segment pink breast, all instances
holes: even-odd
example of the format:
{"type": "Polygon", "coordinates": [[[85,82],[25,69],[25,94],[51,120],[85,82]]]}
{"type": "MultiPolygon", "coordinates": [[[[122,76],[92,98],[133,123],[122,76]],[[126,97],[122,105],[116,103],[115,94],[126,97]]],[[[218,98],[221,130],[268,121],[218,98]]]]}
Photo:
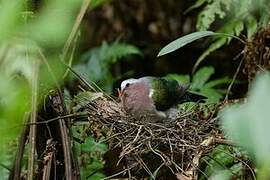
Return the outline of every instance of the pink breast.
{"type": "Polygon", "coordinates": [[[124,90],[124,93],[122,98],[122,102],[126,111],[133,114],[138,115],[142,115],[147,112],[155,110],[154,109],[154,104],[152,100],[149,96],[150,89],[147,83],[143,82],[139,82],[141,83],[136,83],[132,84],[124,90]]]}

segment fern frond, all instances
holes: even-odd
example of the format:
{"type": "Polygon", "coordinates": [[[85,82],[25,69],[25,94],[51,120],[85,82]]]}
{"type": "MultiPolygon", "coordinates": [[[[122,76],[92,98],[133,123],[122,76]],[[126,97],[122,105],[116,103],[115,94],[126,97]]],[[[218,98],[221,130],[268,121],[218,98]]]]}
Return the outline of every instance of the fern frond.
{"type": "MultiPolygon", "coordinates": [[[[208,0],[203,10],[199,13],[196,26],[198,30],[209,30],[212,23],[218,19],[226,19],[226,23],[220,27],[217,31],[221,33],[229,34],[233,36],[239,36],[244,29],[246,29],[248,39],[256,32],[259,27],[264,26],[269,23],[270,15],[270,5],[269,0],[233,0],[214,0],[208,0]],[[254,18],[257,17],[258,19],[254,18]]],[[[198,59],[195,65],[194,64],[193,72],[204,59],[212,52],[216,50],[226,44],[229,44],[232,38],[224,36],[217,37],[212,37],[213,42],[203,53],[198,59]]],[[[190,8],[196,8],[202,6],[206,1],[199,0],[190,8]]]]}
{"type": "Polygon", "coordinates": [[[249,38],[256,32],[258,25],[255,17],[253,16],[248,16],[246,21],[245,25],[247,29],[247,37],[249,38]]]}
{"type": "Polygon", "coordinates": [[[216,1],[212,1],[205,6],[204,10],[199,13],[197,22],[196,27],[199,31],[204,31],[210,28],[210,25],[216,20],[216,16],[217,16],[221,19],[223,19],[225,17],[226,13],[230,8],[231,4],[232,4],[233,0],[225,0],[227,1],[221,0],[214,0],[216,1]]]}
{"type": "Polygon", "coordinates": [[[103,59],[109,63],[115,63],[122,58],[131,55],[142,55],[139,49],[136,47],[130,44],[116,42],[112,43],[114,44],[109,45],[105,42],[102,43],[101,52],[103,52],[99,54],[104,55],[102,58],[103,59]]]}
{"type": "Polygon", "coordinates": [[[196,4],[194,4],[188,8],[185,12],[186,13],[187,13],[193,10],[194,9],[201,7],[201,6],[207,2],[207,0],[198,0],[194,3],[196,4]]]}
{"type": "Polygon", "coordinates": [[[100,87],[107,92],[111,93],[112,91],[112,83],[117,79],[112,74],[109,69],[110,69],[111,65],[121,60],[123,60],[124,57],[128,57],[130,55],[142,55],[139,49],[136,47],[130,44],[123,43],[116,41],[114,43],[110,44],[106,43],[108,42],[103,42],[101,46],[96,48],[91,49],[91,50],[84,55],[83,54],[82,61],[83,63],[75,66],[75,70],[79,72],[88,79],[90,79],[94,82],[98,84],[99,88],[100,87]]]}

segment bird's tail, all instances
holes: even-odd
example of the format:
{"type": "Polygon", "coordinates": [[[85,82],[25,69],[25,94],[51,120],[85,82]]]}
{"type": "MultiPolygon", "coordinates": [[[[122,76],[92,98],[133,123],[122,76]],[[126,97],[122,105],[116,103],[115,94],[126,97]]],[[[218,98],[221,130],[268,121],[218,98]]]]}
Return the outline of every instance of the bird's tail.
{"type": "Polygon", "coordinates": [[[207,101],[204,101],[208,98],[206,97],[205,96],[190,92],[186,92],[179,100],[179,103],[190,102],[196,102],[203,103],[207,101]]]}

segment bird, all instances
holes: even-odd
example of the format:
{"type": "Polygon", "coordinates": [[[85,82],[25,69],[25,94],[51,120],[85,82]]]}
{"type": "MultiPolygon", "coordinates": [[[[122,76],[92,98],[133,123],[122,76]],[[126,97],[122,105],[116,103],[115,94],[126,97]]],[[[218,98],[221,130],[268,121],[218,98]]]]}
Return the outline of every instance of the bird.
{"type": "Polygon", "coordinates": [[[131,78],[132,79],[127,79],[121,82],[120,88],[118,91],[118,95],[121,101],[121,103],[125,111],[131,114],[136,118],[144,116],[152,117],[158,119],[158,120],[167,118],[166,111],[178,104],[186,102],[205,102],[206,97],[205,96],[190,92],[188,90],[190,86],[189,84],[179,84],[176,80],[163,77],[146,76],[137,79],[131,78]]]}

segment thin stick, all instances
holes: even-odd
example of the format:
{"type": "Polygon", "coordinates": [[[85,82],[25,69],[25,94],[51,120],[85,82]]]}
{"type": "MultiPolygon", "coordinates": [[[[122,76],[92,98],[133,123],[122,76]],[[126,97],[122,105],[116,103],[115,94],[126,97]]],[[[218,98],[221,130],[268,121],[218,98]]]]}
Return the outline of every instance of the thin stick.
{"type": "Polygon", "coordinates": [[[85,77],[84,77],[80,74],[78,73],[68,65],[63,62],[62,62],[78,79],[79,79],[79,80],[90,89],[95,92],[99,92],[97,91],[101,92],[107,97],[111,100],[115,102],[115,99],[114,99],[110,96],[104,92],[103,91],[95,82],[91,81],[90,80],[91,84],[89,83],[88,82],[85,77]]]}
{"type": "MultiPolygon", "coordinates": [[[[75,51],[76,45],[75,46],[78,36],[79,27],[82,21],[83,17],[85,14],[88,8],[91,1],[92,0],[84,0],[81,6],[80,12],[78,14],[76,18],[75,23],[73,26],[72,30],[64,46],[63,51],[62,61],[65,62],[66,57],[68,52],[71,47],[71,44],[73,44],[73,45],[70,58],[69,59],[68,65],[71,66],[72,66],[73,56],[75,51]]],[[[63,78],[64,80],[67,76],[70,70],[69,67],[64,74],[63,78]]]]}
{"type": "Polygon", "coordinates": [[[90,4],[91,0],[84,0],[81,7],[80,11],[77,17],[76,18],[75,23],[69,36],[68,39],[65,44],[63,50],[63,59],[65,59],[67,53],[70,47],[72,42],[73,42],[75,37],[77,33],[82,20],[85,13],[88,8],[89,4],[90,4]]]}
{"type": "MultiPolygon", "coordinates": [[[[74,41],[75,41],[73,46],[72,47],[71,53],[69,59],[68,65],[71,66],[72,66],[73,59],[76,47],[76,43],[78,38],[78,35],[77,35],[74,41]]],[[[68,69],[70,68],[67,68],[63,76],[63,79],[67,79],[65,78],[67,77],[70,70],[68,69]]]]}
{"type": "Polygon", "coordinates": [[[46,154],[43,159],[44,166],[43,171],[43,175],[42,180],[49,180],[51,175],[52,163],[53,160],[55,156],[55,142],[54,144],[53,139],[48,139],[46,145],[46,149],[45,154],[46,154]]]}
{"type": "Polygon", "coordinates": [[[214,143],[213,141],[214,144],[219,144],[233,146],[238,146],[233,142],[232,141],[225,139],[215,138],[213,139],[214,143]]]}
{"type": "Polygon", "coordinates": [[[73,178],[72,169],[71,152],[71,144],[70,139],[68,133],[68,129],[66,125],[66,123],[64,119],[60,119],[59,123],[61,134],[62,143],[63,147],[64,154],[65,170],[66,179],[68,180],[72,180],[73,178]]]}
{"type": "Polygon", "coordinates": [[[243,63],[244,58],[242,58],[235,73],[231,82],[227,90],[226,97],[225,95],[224,102],[228,101],[228,97],[232,87],[237,77],[241,67],[242,65],[242,61],[243,63]]]}
{"type": "Polygon", "coordinates": [[[132,166],[131,168],[125,169],[117,173],[107,177],[103,178],[102,180],[110,179],[119,175],[120,175],[133,168],[132,166]]]}
{"type": "MultiPolygon", "coordinates": [[[[18,180],[20,179],[21,167],[21,163],[23,156],[25,145],[26,140],[29,133],[29,126],[24,126],[19,141],[18,149],[16,153],[15,161],[11,172],[9,176],[9,180],[18,180]]],[[[25,116],[25,121],[28,120],[29,116],[29,115],[27,112],[25,116]]]]}
{"type": "Polygon", "coordinates": [[[43,121],[36,122],[34,123],[28,123],[23,125],[32,125],[41,124],[45,124],[55,121],[62,119],[68,118],[81,116],[84,117],[82,116],[87,116],[87,113],[77,113],[73,114],[70,114],[62,116],[61,116],[47,120],[43,121]]]}
{"type": "Polygon", "coordinates": [[[29,138],[29,150],[28,169],[28,174],[27,179],[30,180],[34,179],[34,164],[35,158],[36,140],[36,125],[34,123],[36,123],[37,115],[37,102],[38,84],[38,77],[39,65],[37,61],[33,62],[33,68],[32,91],[32,95],[31,106],[32,104],[31,112],[30,123],[32,123],[34,124],[34,125],[30,127],[29,138]]]}

